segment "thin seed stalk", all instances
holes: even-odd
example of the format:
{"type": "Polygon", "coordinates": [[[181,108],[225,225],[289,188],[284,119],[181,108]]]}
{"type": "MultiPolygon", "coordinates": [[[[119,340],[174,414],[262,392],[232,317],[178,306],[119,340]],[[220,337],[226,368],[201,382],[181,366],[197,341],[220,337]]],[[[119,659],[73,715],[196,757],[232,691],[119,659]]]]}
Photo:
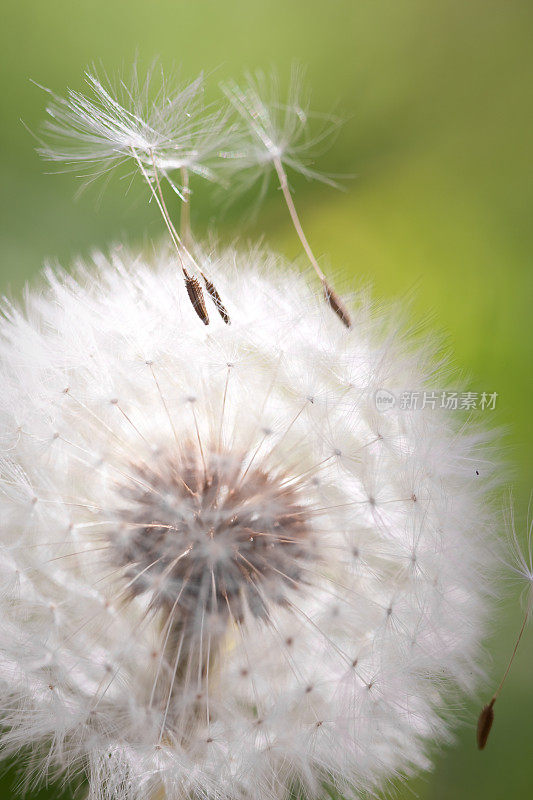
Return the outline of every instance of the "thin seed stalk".
{"type": "Polygon", "coordinates": [[[275,157],[273,161],[280,185],[293,225],[309,260],[317,275],[322,284],[324,296],[325,300],[346,327],[350,328],[352,323],[350,314],[343,301],[328,282],[326,276],[320,267],[303,230],[289,187],[286,172],[280,159],[275,157]]]}
{"type": "MultiPolygon", "coordinates": [[[[139,159],[137,158],[138,163],[143,173],[157,202],[177,251],[184,276],[188,296],[195,311],[205,325],[209,325],[209,318],[201,285],[196,277],[190,275],[185,268],[180,251],[181,247],[199,272],[205,284],[207,292],[213,301],[218,312],[226,324],[230,324],[230,317],[213,283],[209,281],[194,259],[190,252],[189,246],[185,245],[178,234],[169,214],[164,198],[154,157],[151,153],[154,175],[157,189],[156,193],[139,159]]],[[[185,227],[186,233],[191,241],[190,219],[187,212],[185,227]]],[[[182,167],[182,174],[188,191],[189,182],[187,170],[182,167]]],[[[188,200],[182,207],[182,213],[185,206],[189,209],[188,200]]],[[[181,217],[182,237],[184,221],[181,217]]]]}
{"type": "Polygon", "coordinates": [[[180,224],[180,228],[181,238],[187,250],[191,250],[193,245],[191,224],[190,217],[190,194],[189,173],[186,167],[181,167],[181,175],[183,190],[183,199],[181,207],[180,224]]]}

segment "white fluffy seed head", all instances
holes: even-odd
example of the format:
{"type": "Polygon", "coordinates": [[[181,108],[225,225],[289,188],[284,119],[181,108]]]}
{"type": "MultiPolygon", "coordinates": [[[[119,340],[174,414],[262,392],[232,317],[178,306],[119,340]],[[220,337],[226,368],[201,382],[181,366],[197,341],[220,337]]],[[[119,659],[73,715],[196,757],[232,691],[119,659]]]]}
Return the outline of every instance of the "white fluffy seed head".
{"type": "Polygon", "coordinates": [[[207,328],[195,315],[172,257],[164,251],[153,265],[120,249],[73,276],[49,271],[45,290],[28,292],[23,310],[7,305],[0,327],[1,435],[0,681],[3,699],[3,746],[6,754],[30,746],[34,772],[86,773],[93,800],[146,800],[158,797],[283,798],[298,785],[308,797],[319,796],[325,783],[352,797],[384,786],[389,779],[429,765],[429,746],[448,737],[447,702],[451,693],[475,687],[489,591],[494,520],[488,500],[495,481],[484,436],[445,409],[376,411],[375,392],[441,388],[430,352],[407,341],[398,312],[373,309],[363,292],[352,302],[353,326],[348,331],[304,281],[268,252],[224,252],[209,270],[229,309],[231,326],[215,315],[207,328]]]}

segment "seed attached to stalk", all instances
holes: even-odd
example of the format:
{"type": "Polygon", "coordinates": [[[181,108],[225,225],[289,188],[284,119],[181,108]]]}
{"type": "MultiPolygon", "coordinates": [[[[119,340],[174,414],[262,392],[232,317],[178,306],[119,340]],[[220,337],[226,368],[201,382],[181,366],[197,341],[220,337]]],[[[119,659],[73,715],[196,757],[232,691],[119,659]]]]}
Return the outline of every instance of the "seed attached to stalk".
{"type": "Polygon", "coordinates": [[[188,296],[195,311],[198,316],[206,326],[209,325],[209,317],[206,306],[202,288],[197,278],[184,271],[185,281],[188,296]]]}
{"type": "Polygon", "coordinates": [[[222,301],[220,295],[212,282],[202,273],[206,289],[223,321],[227,324],[230,324],[230,319],[229,314],[222,301]]]}

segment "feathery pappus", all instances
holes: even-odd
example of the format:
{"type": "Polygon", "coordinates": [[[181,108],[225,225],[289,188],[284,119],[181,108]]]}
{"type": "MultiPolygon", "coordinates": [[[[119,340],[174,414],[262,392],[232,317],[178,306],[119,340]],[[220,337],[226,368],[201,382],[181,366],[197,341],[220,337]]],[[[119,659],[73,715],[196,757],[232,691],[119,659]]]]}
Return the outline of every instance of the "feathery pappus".
{"type": "MultiPolygon", "coordinates": [[[[52,157],[76,161],[75,138],[81,136],[83,161],[128,156],[140,171],[160,208],[171,239],[151,260],[120,245],[68,273],[48,268],[42,289],[29,289],[22,306],[4,303],[0,331],[0,366],[3,390],[0,400],[0,666],[2,745],[5,754],[23,751],[32,777],[85,775],[90,800],[285,799],[294,791],[319,799],[330,786],[347,798],[382,790],[393,780],[431,766],[431,747],[451,735],[451,698],[477,688],[491,582],[495,519],[489,499],[496,480],[489,435],[459,422],[447,408],[377,410],[375,392],[433,385],[439,373],[431,346],[411,340],[407,316],[398,307],[380,308],[361,290],[345,303],[336,295],[315,260],[292,201],[282,149],[291,145],[291,123],[271,160],[301,242],[322,284],[322,292],[280,256],[259,248],[206,250],[193,238],[187,213],[178,232],[161,189],[180,140],[180,103],[171,97],[145,117],[138,99],[125,106],[105,87],[98,112],[79,94],[55,102],[52,157]],[[145,148],[133,139],[149,130],[154,142],[145,148]]],[[[238,146],[219,143],[223,170],[231,149],[236,166],[246,138],[239,126],[246,116],[269,133],[265,148],[276,142],[276,118],[254,84],[253,95],[231,88],[241,123],[227,116],[238,146]]],[[[201,169],[201,150],[186,133],[187,149],[196,153],[194,177],[212,177],[201,169]]],[[[180,160],[177,181],[188,206],[189,176],[180,160]]],[[[257,136],[242,169],[252,169],[257,136]]]]}

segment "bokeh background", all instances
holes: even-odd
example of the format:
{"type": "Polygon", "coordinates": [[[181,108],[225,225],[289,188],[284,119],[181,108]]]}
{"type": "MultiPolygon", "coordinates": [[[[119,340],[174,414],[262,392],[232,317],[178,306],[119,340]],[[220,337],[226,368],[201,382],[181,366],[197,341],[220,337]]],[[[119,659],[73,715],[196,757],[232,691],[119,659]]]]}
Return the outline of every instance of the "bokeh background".
{"type": "MultiPolygon", "coordinates": [[[[414,292],[415,323],[432,315],[432,325],[444,331],[472,391],[499,392],[496,412],[481,411],[508,430],[501,440],[511,472],[519,535],[525,535],[528,501],[533,485],[532,209],[533,205],[533,4],[528,0],[280,0],[97,0],[73,3],[62,0],[4,0],[1,15],[0,76],[0,288],[17,296],[46,260],[58,260],[66,266],[77,256],[122,240],[143,245],[162,236],[162,225],[141,184],[126,194],[122,183],[94,187],[74,201],[79,184],[73,175],[50,175],[33,150],[34,142],[19,120],[36,130],[47,98],[29,78],[63,93],[67,86],[82,88],[84,67],[99,61],[111,72],[130,65],[137,51],[142,64],[159,55],[165,67],[180,66],[184,79],[206,69],[215,90],[218,80],[251,69],[276,67],[283,79],[295,59],[306,67],[316,110],[340,110],[348,118],[333,148],[320,161],[323,169],[357,176],[345,182],[345,193],[295,179],[296,200],[312,245],[337,274],[342,289],[372,281],[377,297],[390,298],[414,292]]],[[[462,724],[455,744],[436,754],[436,770],[398,790],[396,797],[435,800],[509,800],[530,796],[533,747],[533,629],[529,630],[497,708],[497,719],[487,751],[478,754],[474,741],[477,704],[456,711],[462,724]]],[[[194,195],[193,222],[197,234],[216,226],[222,239],[264,236],[274,246],[294,258],[301,252],[278,193],[272,189],[253,222],[243,215],[248,202],[245,198],[220,214],[221,199],[200,191],[194,195]]],[[[494,686],[502,673],[521,620],[517,588],[504,588],[503,598],[495,614],[494,636],[487,644],[487,666],[494,686]]],[[[17,777],[15,763],[0,781],[0,798],[12,798],[17,777]]],[[[56,798],[58,786],[27,792],[30,798],[56,798]]]]}

